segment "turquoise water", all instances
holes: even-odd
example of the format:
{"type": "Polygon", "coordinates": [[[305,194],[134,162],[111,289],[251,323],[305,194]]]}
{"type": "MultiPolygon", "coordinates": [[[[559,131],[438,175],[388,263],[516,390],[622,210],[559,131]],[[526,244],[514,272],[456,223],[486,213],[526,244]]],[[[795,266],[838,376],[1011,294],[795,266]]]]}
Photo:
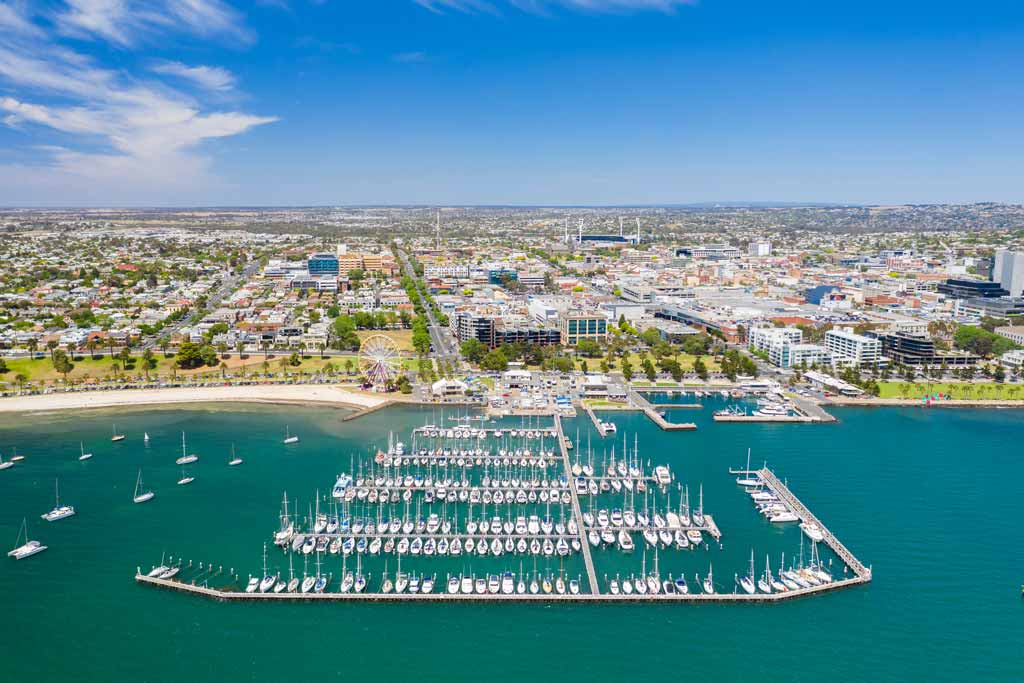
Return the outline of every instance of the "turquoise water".
{"type": "MultiPolygon", "coordinates": [[[[692,494],[703,484],[705,508],[724,531],[723,547],[661,556],[661,572],[702,573],[713,561],[719,590],[731,590],[734,573],[745,573],[752,547],[761,571],[764,553],[792,555],[800,549],[796,528],[777,529],[762,521],[726,470],[743,463],[750,446],[755,464],[766,461],[861,560],[873,566],[875,579],[869,586],[779,605],[633,605],[629,606],[220,604],[134,585],[134,567],[156,564],[163,552],[256,573],[261,571],[263,543],[275,526],[283,489],[303,508],[357,457],[367,458],[387,441],[387,430],[403,433],[439,416],[409,408],[390,409],[347,423],[336,409],[224,405],[181,410],[103,411],[61,416],[4,417],[0,425],[0,449],[7,458],[15,445],[28,459],[0,475],[0,539],[12,545],[23,516],[49,551],[20,562],[0,557],[0,651],[6,680],[175,681],[200,672],[204,680],[364,680],[368,677],[511,681],[531,677],[572,681],[609,681],[700,676],[724,680],[815,681],[835,675],[851,681],[961,680],[1016,681],[1024,677],[1024,600],[1024,548],[1017,473],[1024,442],[1024,414],[1016,411],[843,409],[836,425],[712,424],[710,411],[682,411],[701,426],[696,433],[664,433],[639,413],[608,414],[619,426],[619,436],[599,439],[585,418],[566,422],[566,431],[600,458],[637,434],[643,458],[669,465],[692,494]],[[187,430],[190,450],[202,455],[194,485],[178,488],[180,433],[187,430]],[[62,499],[79,509],[76,517],[49,525],[38,517],[52,506],[54,476],[60,476],[62,499]],[[138,467],[157,497],[145,506],[130,502],[138,467]],[[303,440],[293,448],[280,445],[286,425],[303,440]],[[108,441],[113,421],[128,438],[118,445],[108,441]],[[226,467],[232,442],[246,464],[226,467]],[[79,440],[96,455],[88,462],[77,461],[79,440]],[[153,438],[149,449],[142,445],[143,430],[153,438]]],[[[639,571],[643,553],[626,558],[603,550],[595,555],[599,574],[639,571]]],[[[283,554],[271,548],[270,564],[288,571],[283,554]]]]}

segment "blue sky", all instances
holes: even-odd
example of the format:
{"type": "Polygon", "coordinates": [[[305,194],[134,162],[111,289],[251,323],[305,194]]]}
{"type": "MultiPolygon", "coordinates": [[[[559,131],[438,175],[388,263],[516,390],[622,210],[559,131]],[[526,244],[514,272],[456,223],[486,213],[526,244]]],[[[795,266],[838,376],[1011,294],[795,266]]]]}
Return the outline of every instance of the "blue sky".
{"type": "Polygon", "coordinates": [[[645,204],[717,201],[812,201],[866,203],[1024,201],[1024,6],[1011,0],[850,2],[743,0],[242,0],[0,0],[0,205],[94,205],[527,204],[645,204]]]}

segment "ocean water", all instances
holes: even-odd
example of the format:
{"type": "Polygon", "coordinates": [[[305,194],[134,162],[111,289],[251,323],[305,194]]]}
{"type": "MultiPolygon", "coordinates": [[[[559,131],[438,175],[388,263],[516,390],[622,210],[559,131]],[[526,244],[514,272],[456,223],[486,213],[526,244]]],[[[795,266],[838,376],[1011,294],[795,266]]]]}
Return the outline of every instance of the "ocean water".
{"type": "MultiPolygon", "coordinates": [[[[0,450],[7,459],[15,446],[28,459],[0,473],[0,539],[12,546],[23,516],[49,551],[20,562],[0,557],[0,656],[6,681],[179,681],[188,676],[217,681],[406,679],[520,681],[527,677],[579,681],[678,679],[813,681],[836,676],[848,681],[1018,681],[1024,679],[1024,538],[1018,474],[1024,449],[1024,412],[1006,410],[841,409],[834,425],[713,424],[710,409],[678,411],[699,424],[698,432],[663,433],[639,413],[609,413],[620,433],[602,440],[586,418],[565,421],[566,431],[597,465],[637,443],[642,460],[669,465],[694,504],[702,487],[704,506],[723,531],[722,547],[658,554],[659,571],[693,579],[713,565],[719,591],[733,591],[735,574],[746,574],[753,548],[758,568],[800,554],[800,534],[794,525],[776,529],[760,518],[727,469],[743,465],[750,447],[753,465],[768,464],[864,563],[873,566],[875,580],[867,586],[776,605],[685,605],[223,604],[134,584],[134,568],[156,565],[164,553],[234,568],[244,577],[262,571],[263,547],[277,523],[283,491],[304,515],[319,490],[326,494],[337,473],[369,460],[391,430],[406,441],[413,426],[442,420],[440,413],[397,407],[348,422],[333,408],[225,405],[5,417],[0,420],[0,450]],[[193,485],[178,488],[181,431],[187,431],[189,451],[201,455],[193,485]],[[51,524],[38,518],[53,505],[54,477],[60,478],[62,500],[77,507],[77,516],[51,524]],[[142,506],[130,501],[139,468],[157,498],[142,506]],[[302,440],[293,447],[281,445],[286,426],[302,440]],[[245,464],[227,468],[232,443],[245,464]],[[110,443],[113,422],[128,439],[110,443]],[[80,440],[95,456],[78,462],[80,440]]],[[[599,580],[653,568],[639,535],[636,553],[595,552],[599,580]]],[[[518,569],[519,560],[454,562],[418,558],[402,570],[437,572],[518,569]]],[[[537,570],[582,574],[582,562],[541,561],[537,570]]],[[[287,573],[287,557],[271,546],[267,564],[287,573]]],[[[339,575],[341,560],[333,557],[323,571],[339,575]]],[[[369,562],[364,569],[377,577],[384,567],[369,562]]]]}

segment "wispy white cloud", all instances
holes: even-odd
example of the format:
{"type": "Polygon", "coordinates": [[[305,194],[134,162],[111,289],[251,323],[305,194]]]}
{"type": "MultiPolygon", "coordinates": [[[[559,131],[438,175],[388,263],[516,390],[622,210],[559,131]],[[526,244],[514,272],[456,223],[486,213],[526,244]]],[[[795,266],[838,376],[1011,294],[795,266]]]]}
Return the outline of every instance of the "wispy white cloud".
{"type": "Polygon", "coordinates": [[[615,13],[645,11],[654,11],[669,13],[682,6],[696,4],[697,0],[412,0],[417,4],[436,13],[441,13],[447,10],[471,13],[497,13],[504,5],[526,12],[540,14],[559,8],[583,12],[602,13],[615,13]]]}
{"type": "Polygon", "coordinates": [[[392,61],[400,63],[421,63],[429,61],[430,57],[427,53],[420,51],[409,51],[395,54],[391,56],[392,61]]]}
{"type": "Polygon", "coordinates": [[[43,35],[43,31],[33,23],[28,17],[27,9],[24,2],[0,2],[0,31],[8,31],[18,35],[38,37],[43,35]]]}
{"type": "MultiPolygon", "coordinates": [[[[177,62],[160,62],[151,67],[150,74],[133,75],[122,70],[105,67],[95,59],[53,41],[40,22],[31,21],[26,15],[3,12],[12,6],[6,3],[0,5],[0,27],[17,25],[11,15],[29,21],[28,28],[0,32],[0,83],[8,93],[0,92],[0,120],[8,126],[28,131],[34,128],[48,139],[47,146],[36,150],[34,163],[0,166],[0,187],[5,195],[20,188],[39,189],[61,188],[68,193],[75,188],[101,197],[106,193],[131,193],[159,197],[167,189],[208,188],[220,184],[213,171],[213,160],[204,149],[204,143],[234,136],[278,119],[244,112],[211,110],[203,101],[212,94],[231,90],[236,79],[228,70],[213,66],[191,66],[177,62]],[[175,85],[152,74],[174,78],[175,85]]],[[[200,14],[209,3],[204,0],[180,0],[200,14]]],[[[103,25],[111,28],[110,39],[120,45],[128,45],[115,38],[118,22],[103,25]]]]}
{"type": "Polygon", "coordinates": [[[102,39],[123,47],[128,47],[152,38],[160,33],[183,32],[204,37],[223,36],[249,43],[254,37],[244,25],[240,14],[220,0],[66,0],[66,7],[53,16],[54,25],[64,35],[80,38],[102,39]]]}
{"type": "Polygon", "coordinates": [[[220,67],[202,65],[191,66],[175,61],[166,61],[155,64],[151,69],[155,73],[177,77],[193,83],[206,90],[212,91],[225,92],[233,89],[235,85],[235,77],[231,72],[220,67]]]}

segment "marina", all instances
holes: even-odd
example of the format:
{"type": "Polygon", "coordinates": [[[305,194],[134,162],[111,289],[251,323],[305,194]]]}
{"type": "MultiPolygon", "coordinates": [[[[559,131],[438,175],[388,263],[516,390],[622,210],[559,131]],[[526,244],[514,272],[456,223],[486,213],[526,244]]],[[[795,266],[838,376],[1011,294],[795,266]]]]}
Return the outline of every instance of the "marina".
{"type": "Polygon", "coordinates": [[[786,570],[781,559],[776,580],[767,565],[756,592],[752,553],[750,573],[730,592],[715,585],[710,564],[703,582],[696,576],[693,591],[684,576],[662,575],[658,568],[660,555],[692,551],[707,543],[720,544],[723,535],[712,515],[704,512],[704,486],[699,486],[698,505],[691,507],[689,488],[676,481],[668,466],[645,463],[635,442],[631,450],[625,434],[617,460],[614,447],[596,462],[592,447],[576,438],[575,463],[568,452],[562,420],[556,415],[553,428],[486,429],[462,425],[442,429],[429,424],[413,429],[410,447],[389,435],[387,448],[339,475],[327,497],[317,494],[306,515],[297,514],[284,494],[279,527],[269,538],[288,558],[288,577],[268,570],[265,546],[263,571],[244,580],[233,569],[191,576],[180,565],[136,571],[136,582],[220,600],[484,601],[633,602],[640,600],[714,602],[776,602],[870,582],[871,574],[768,468],[748,470],[738,471],[749,494],[770,497],[771,522],[801,522],[813,530],[810,565],[804,566],[802,539],[800,563],[786,570]],[[642,572],[599,576],[593,550],[629,555],[642,551],[642,572]],[[842,559],[844,578],[834,579],[817,558],[819,539],[842,559]],[[364,572],[364,564],[384,557],[395,561],[395,571],[364,572]],[[442,574],[431,562],[455,557],[461,568],[442,574]],[[547,450],[545,440],[554,439],[559,451],[547,450]],[[302,563],[301,578],[295,567],[296,557],[302,563]],[[487,568],[473,571],[472,561],[487,568]],[[310,574],[310,558],[317,570],[310,574]]]}
{"type": "MultiPolygon", "coordinates": [[[[890,662],[890,674],[916,680],[938,661],[953,679],[971,675],[970,654],[981,652],[1005,672],[1012,670],[1004,642],[1019,633],[1020,577],[1006,543],[973,545],[968,552],[894,553],[900,539],[932,547],[946,536],[948,518],[931,517],[932,498],[906,494],[911,476],[926,470],[945,491],[949,515],[970,525],[984,525],[1001,539],[1014,540],[1012,488],[996,485],[1009,454],[998,455],[999,444],[1020,436],[1020,421],[1010,412],[841,409],[833,429],[791,429],[785,425],[754,424],[710,430],[711,410],[691,411],[702,429],[686,436],[662,432],[640,413],[617,414],[618,436],[600,439],[588,418],[562,419],[570,466],[592,464],[595,478],[606,479],[613,445],[618,464],[625,434],[631,455],[637,440],[649,489],[657,464],[670,470],[671,507],[678,511],[682,483],[696,509],[702,484],[705,506],[723,535],[718,543],[707,532],[698,550],[654,549],[636,530],[632,554],[612,546],[590,547],[599,593],[592,597],[582,552],[537,557],[537,574],[551,573],[552,593],[514,593],[520,572],[533,575],[534,555],[401,556],[401,573],[436,578],[430,593],[395,592],[396,554],[321,555],[324,593],[288,594],[290,558],[301,589],[305,563],[315,583],[317,554],[285,553],[273,545],[284,490],[301,524],[319,486],[323,506],[340,471],[356,474],[386,448],[390,431],[408,438],[416,426],[441,422],[440,411],[395,407],[348,423],[332,409],[244,405],[118,411],[116,422],[126,441],[111,444],[111,413],[42,416],[0,432],[5,461],[14,443],[27,458],[4,476],[1,520],[9,552],[27,515],[29,536],[49,549],[19,561],[5,557],[0,570],[11,587],[3,601],[13,615],[43,608],[75,629],[93,629],[98,638],[70,641],[46,668],[90,681],[108,680],[111,660],[139,680],[173,680],[186,674],[186,657],[217,653],[210,673],[225,681],[250,680],[255,666],[264,678],[283,679],[296,667],[278,655],[282,647],[309,661],[305,671],[327,680],[337,671],[337,661],[319,655],[341,644],[367,654],[374,664],[352,663],[353,674],[401,676],[415,657],[431,675],[451,675],[441,643],[473,639],[460,681],[488,666],[494,647],[534,652],[533,666],[561,661],[568,638],[593,665],[566,675],[568,680],[617,680],[632,675],[657,676],[686,657],[690,674],[742,679],[750,664],[734,662],[736,632],[769,633],[784,621],[836,636],[837,653],[774,646],[757,655],[767,668],[810,681],[837,657],[854,681],[874,680],[862,668],[865,648],[890,662]],[[817,546],[834,585],[780,598],[743,589],[753,549],[759,580],[768,555],[772,574],[799,564],[800,522],[773,524],[763,517],[729,468],[757,471],[764,461],[806,508],[864,564],[880,567],[870,583],[856,582],[824,540],[817,546]],[[625,577],[642,575],[645,550],[648,576],[656,563],[663,580],[685,578],[690,595],[703,596],[702,582],[713,564],[715,595],[688,600],[621,590],[625,577]],[[471,593],[448,598],[446,577],[463,575],[498,579],[498,598],[471,593]],[[285,580],[281,598],[252,597],[244,592],[250,575],[263,579],[263,541],[267,542],[267,573],[285,580]],[[966,644],[939,625],[950,608],[967,615],[986,642],[966,644]],[[193,485],[177,487],[182,430],[203,469],[193,485]],[[55,478],[60,477],[60,505],[73,504],[76,516],[52,524],[38,518],[55,506],[55,478]],[[649,653],[626,663],[610,656],[605,631],[625,647],[649,653]],[[154,564],[178,572],[165,581],[134,581],[137,565],[146,575],[154,564]],[[131,501],[139,467],[155,500],[138,506],[131,501]],[[344,571],[367,576],[363,592],[340,593],[344,571]],[[982,481],[993,494],[984,506],[957,482],[982,481]],[[937,652],[926,668],[907,656],[914,644],[937,652]],[[882,431],[891,435],[891,448],[878,450],[868,436],[882,431]],[[956,458],[969,433],[980,458],[956,458]],[[500,597],[505,570],[515,575],[512,597],[500,597]],[[293,446],[281,445],[286,425],[303,440],[293,446]],[[561,565],[566,585],[561,598],[554,583],[561,565]],[[228,467],[233,442],[244,465],[228,467]],[[132,619],[109,619],[112,603],[132,619]],[[380,592],[385,565],[393,590],[380,592]],[[80,440],[95,457],[80,462],[80,440]],[[621,598],[609,588],[618,574],[621,598]],[[392,657],[399,639],[403,658],[392,657]],[[132,648],[115,646],[131,636],[132,648]],[[181,651],[167,645],[170,632],[181,651]]],[[[26,652],[44,652],[52,640],[52,621],[15,619],[4,634],[26,652]]],[[[580,496],[581,514],[624,507],[624,491],[580,496]]],[[[36,680],[43,672],[33,658],[11,659],[13,680],[36,680]]],[[[522,420],[508,418],[475,427],[521,428],[522,420]]],[[[543,450],[556,452],[559,470],[566,468],[555,440],[545,436],[543,450]]],[[[509,446],[487,437],[491,451],[509,446]]],[[[659,492],[658,507],[664,516],[668,503],[659,492]]],[[[468,504],[458,503],[460,521],[468,504]]]]}

